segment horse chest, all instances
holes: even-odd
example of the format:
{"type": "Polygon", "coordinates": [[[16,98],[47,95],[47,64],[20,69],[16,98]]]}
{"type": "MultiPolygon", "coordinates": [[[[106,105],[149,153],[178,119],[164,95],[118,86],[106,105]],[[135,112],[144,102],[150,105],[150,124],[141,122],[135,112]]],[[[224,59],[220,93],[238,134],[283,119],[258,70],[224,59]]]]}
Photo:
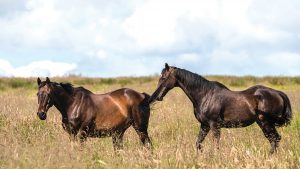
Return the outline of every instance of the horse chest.
{"type": "Polygon", "coordinates": [[[206,122],[208,120],[207,117],[207,113],[208,113],[206,109],[205,111],[199,107],[198,107],[194,109],[194,113],[195,117],[198,121],[202,123],[202,122],[206,122]]]}
{"type": "Polygon", "coordinates": [[[203,99],[202,99],[200,104],[195,104],[194,107],[194,112],[196,119],[200,122],[208,122],[210,118],[211,119],[216,119],[220,118],[220,112],[221,108],[217,102],[217,101],[212,98],[213,97],[208,97],[203,99]]]}

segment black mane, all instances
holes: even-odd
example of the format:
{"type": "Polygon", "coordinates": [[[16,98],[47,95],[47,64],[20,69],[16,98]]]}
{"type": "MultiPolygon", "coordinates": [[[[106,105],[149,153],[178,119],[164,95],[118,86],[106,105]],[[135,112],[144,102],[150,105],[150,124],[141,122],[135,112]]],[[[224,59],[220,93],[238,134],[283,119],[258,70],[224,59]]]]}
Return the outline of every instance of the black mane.
{"type": "Polygon", "coordinates": [[[218,87],[223,88],[229,89],[226,86],[218,82],[212,81],[210,81],[206,79],[200,75],[197,74],[186,70],[184,69],[174,67],[176,71],[176,77],[185,85],[192,89],[194,88],[198,88],[200,87],[204,89],[213,89],[218,87]]]}
{"type": "Polygon", "coordinates": [[[53,84],[59,85],[69,94],[73,94],[75,92],[83,91],[85,92],[92,93],[92,92],[88,90],[83,87],[72,87],[74,86],[70,83],[55,83],[53,84]]]}
{"type": "Polygon", "coordinates": [[[70,83],[59,83],[59,84],[67,93],[72,94],[74,89],[73,85],[70,83]]]}

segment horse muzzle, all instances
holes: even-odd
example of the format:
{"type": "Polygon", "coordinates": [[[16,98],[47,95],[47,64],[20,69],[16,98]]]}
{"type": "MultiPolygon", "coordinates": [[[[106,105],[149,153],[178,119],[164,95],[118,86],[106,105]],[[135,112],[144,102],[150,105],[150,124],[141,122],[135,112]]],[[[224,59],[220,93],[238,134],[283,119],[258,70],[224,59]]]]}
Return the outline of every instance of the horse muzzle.
{"type": "Polygon", "coordinates": [[[166,92],[164,91],[166,91],[166,87],[163,87],[161,91],[159,93],[156,99],[158,101],[163,101],[163,98],[166,92]]]}
{"type": "Polygon", "coordinates": [[[45,120],[47,118],[47,114],[44,112],[38,112],[37,115],[40,119],[41,120],[45,120]]]}
{"type": "Polygon", "coordinates": [[[159,101],[163,101],[163,97],[157,97],[157,99],[155,100],[159,101]]]}

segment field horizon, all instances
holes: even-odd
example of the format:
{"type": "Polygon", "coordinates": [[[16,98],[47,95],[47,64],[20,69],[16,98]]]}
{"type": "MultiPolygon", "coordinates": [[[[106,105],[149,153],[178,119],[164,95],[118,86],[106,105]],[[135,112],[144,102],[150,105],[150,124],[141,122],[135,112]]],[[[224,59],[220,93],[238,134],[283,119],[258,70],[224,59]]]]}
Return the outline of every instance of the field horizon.
{"type": "MultiPolygon", "coordinates": [[[[40,121],[36,115],[37,107],[37,99],[36,95],[37,89],[36,78],[0,78],[0,168],[281,168],[300,168],[300,81],[300,77],[276,76],[257,77],[253,76],[231,76],[209,75],[204,77],[209,80],[218,81],[222,83],[232,90],[243,90],[255,84],[261,84],[285,92],[290,99],[293,111],[293,118],[290,126],[277,128],[282,138],[279,147],[278,152],[272,155],[268,154],[271,146],[256,123],[246,128],[228,129],[221,129],[220,150],[215,149],[210,132],[203,144],[203,151],[197,156],[195,144],[199,129],[199,123],[194,117],[192,104],[185,94],[178,87],[168,93],[163,102],[157,102],[151,106],[151,112],[148,131],[153,143],[153,150],[149,151],[143,148],[134,130],[130,127],[124,134],[124,149],[116,154],[113,150],[111,138],[90,138],[82,145],[76,142],[71,142],[61,125],[61,115],[55,107],[49,109],[47,121],[40,121]]],[[[156,89],[158,76],[104,78],[73,76],[67,77],[52,77],[51,81],[72,83],[75,87],[82,86],[96,93],[104,93],[125,87],[150,94],[156,89]]]]}

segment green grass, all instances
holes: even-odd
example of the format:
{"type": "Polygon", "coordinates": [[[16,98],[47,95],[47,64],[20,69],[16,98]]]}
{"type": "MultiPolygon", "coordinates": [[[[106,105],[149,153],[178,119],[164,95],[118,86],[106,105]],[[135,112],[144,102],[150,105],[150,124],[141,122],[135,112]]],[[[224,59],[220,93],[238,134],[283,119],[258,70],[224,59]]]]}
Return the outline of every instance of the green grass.
{"type": "MultiPolygon", "coordinates": [[[[221,129],[221,145],[220,150],[216,150],[210,133],[203,144],[203,151],[197,157],[195,147],[196,137],[199,131],[199,125],[194,116],[191,103],[182,91],[176,88],[168,93],[163,102],[159,102],[152,106],[149,128],[149,134],[152,139],[154,147],[152,152],[146,150],[141,146],[137,135],[131,127],[127,130],[124,137],[124,150],[118,153],[113,152],[111,138],[91,138],[83,145],[70,141],[68,135],[61,127],[61,116],[55,108],[51,108],[46,121],[41,121],[36,117],[37,105],[36,91],[37,92],[36,78],[23,79],[19,78],[0,78],[0,168],[281,168],[300,168],[300,162],[300,88],[300,77],[263,77],[259,78],[250,76],[243,77],[223,76],[207,76],[208,79],[220,81],[233,90],[241,90],[255,84],[261,84],[281,90],[287,93],[291,101],[294,114],[293,120],[290,126],[277,129],[282,137],[278,153],[269,156],[270,145],[258,126],[254,124],[247,128],[231,129],[221,129]]],[[[105,93],[123,87],[128,87],[141,92],[151,93],[156,89],[158,77],[125,78],[101,78],[67,77],[65,78],[51,78],[51,80],[61,82],[70,82],[77,86],[83,86],[96,93],[105,93]]]]}

